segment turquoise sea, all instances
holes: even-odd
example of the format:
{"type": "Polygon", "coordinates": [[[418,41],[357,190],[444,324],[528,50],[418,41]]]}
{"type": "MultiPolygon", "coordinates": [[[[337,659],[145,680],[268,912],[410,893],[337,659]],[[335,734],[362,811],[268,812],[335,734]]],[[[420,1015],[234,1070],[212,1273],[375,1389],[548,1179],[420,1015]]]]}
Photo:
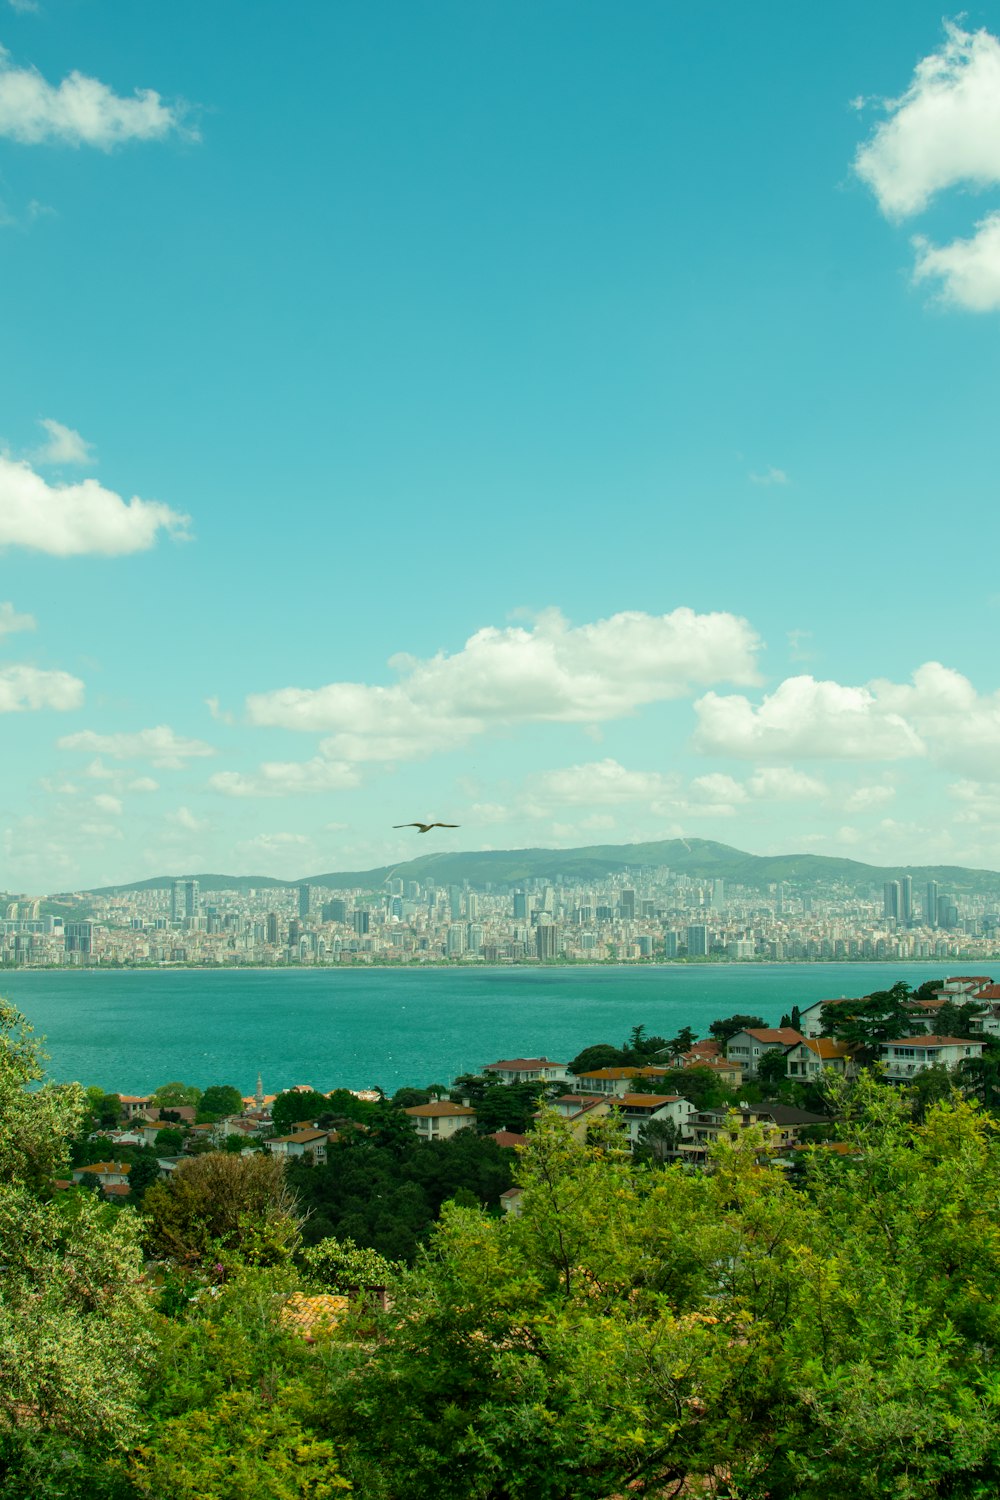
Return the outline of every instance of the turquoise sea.
{"type": "Polygon", "coordinates": [[[138,1094],[172,1079],[194,1084],[231,1083],[250,1093],[260,1072],[268,1093],[301,1082],[323,1089],[379,1085],[389,1093],[404,1084],[439,1083],[503,1057],[544,1055],[566,1061],[591,1042],[621,1043],[635,1023],[668,1037],[686,1023],[703,1035],[712,1019],[738,1012],[759,1014],[772,1025],[794,1005],[845,995],[861,995],[904,978],[914,985],[956,970],[954,962],[913,964],[855,963],[449,970],[336,969],[264,971],[8,971],[0,975],[0,992],[20,1009],[46,1041],[51,1076],[138,1094]]]}

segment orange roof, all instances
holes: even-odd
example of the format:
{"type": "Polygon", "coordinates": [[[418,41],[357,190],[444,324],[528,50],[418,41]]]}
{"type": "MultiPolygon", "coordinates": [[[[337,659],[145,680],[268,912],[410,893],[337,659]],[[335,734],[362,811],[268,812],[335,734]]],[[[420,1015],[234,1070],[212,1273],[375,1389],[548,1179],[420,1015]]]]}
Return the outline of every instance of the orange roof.
{"type": "Polygon", "coordinates": [[[435,1118],[433,1117],[475,1116],[476,1112],[473,1108],[447,1101],[435,1102],[407,1108],[403,1112],[412,1117],[435,1118]]]}
{"type": "Polygon", "coordinates": [[[614,1081],[641,1076],[648,1077],[659,1076],[671,1070],[665,1066],[657,1065],[645,1066],[612,1066],[583,1072],[576,1076],[582,1079],[598,1079],[614,1081]]]}
{"type": "Polygon", "coordinates": [[[87,1164],[75,1169],[75,1172],[83,1173],[88,1172],[104,1175],[127,1175],[130,1171],[130,1163],[112,1161],[87,1164]]]}
{"type": "Polygon", "coordinates": [[[893,1046],[904,1046],[912,1048],[927,1047],[983,1045],[980,1040],[928,1034],[920,1036],[901,1038],[891,1043],[882,1044],[893,1046]]]}
{"type": "Polygon", "coordinates": [[[833,1059],[846,1057],[850,1055],[850,1049],[847,1044],[828,1038],[803,1038],[803,1044],[812,1051],[821,1059],[833,1059]]]}
{"type": "Polygon", "coordinates": [[[744,1033],[763,1043],[778,1043],[784,1045],[792,1045],[804,1039],[799,1031],[790,1027],[780,1027],[778,1028],[745,1028],[744,1033]]]}
{"type": "Polygon", "coordinates": [[[302,1334],[307,1340],[312,1341],[318,1333],[328,1332],[337,1324],[347,1311],[350,1305],[347,1297],[331,1294],[323,1294],[308,1296],[300,1292],[294,1292],[289,1298],[281,1312],[281,1321],[288,1329],[302,1334]]]}
{"type": "Polygon", "coordinates": [[[618,1103],[626,1108],[631,1109],[642,1107],[652,1107],[659,1108],[666,1104],[681,1100],[682,1096],[676,1094],[666,1095],[640,1094],[627,1094],[621,1097],[618,1103]]]}

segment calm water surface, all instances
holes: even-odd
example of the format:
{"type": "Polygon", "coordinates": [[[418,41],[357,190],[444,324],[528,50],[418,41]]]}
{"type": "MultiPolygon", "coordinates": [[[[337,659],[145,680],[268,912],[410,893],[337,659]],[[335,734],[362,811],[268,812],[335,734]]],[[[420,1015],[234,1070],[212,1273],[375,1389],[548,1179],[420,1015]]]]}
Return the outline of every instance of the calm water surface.
{"type": "Polygon", "coordinates": [[[175,1078],[200,1086],[227,1081],[251,1092],[259,1070],[269,1093],[299,1082],[322,1088],[380,1086],[390,1093],[403,1084],[440,1083],[502,1057],[544,1055],[565,1061],[591,1042],[621,1043],[634,1024],[643,1023],[651,1033],[671,1036],[686,1023],[703,1034],[713,1019],[737,1012],[759,1014],[772,1025],[794,1005],[844,995],[861,995],[904,978],[914,985],[956,970],[951,964],[815,964],[612,967],[573,969],[190,971],[16,971],[0,974],[0,993],[14,1002],[46,1040],[51,1076],[138,1094],[175,1078]]]}

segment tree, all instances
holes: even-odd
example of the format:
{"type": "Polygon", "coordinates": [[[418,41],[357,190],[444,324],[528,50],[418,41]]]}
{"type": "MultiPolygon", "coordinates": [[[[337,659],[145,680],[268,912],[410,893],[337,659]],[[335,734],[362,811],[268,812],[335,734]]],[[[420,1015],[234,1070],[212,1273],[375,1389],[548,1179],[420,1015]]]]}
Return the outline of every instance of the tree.
{"type": "Polygon", "coordinates": [[[138,1206],[143,1200],[147,1189],[160,1178],[160,1169],[156,1152],[151,1148],[142,1148],[131,1165],[128,1180],[130,1191],[130,1201],[138,1206]]]}
{"type": "Polygon", "coordinates": [[[198,1107],[201,1097],[201,1092],[196,1086],[189,1086],[177,1081],[162,1085],[154,1091],[153,1098],[154,1103],[161,1109],[180,1107],[198,1107]]]}
{"type": "Polygon", "coordinates": [[[874,992],[849,1006],[826,1007],[823,1018],[823,1034],[834,1036],[853,1048],[861,1061],[870,1062],[878,1058],[883,1043],[894,1041],[911,1034],[915,1024],[911,1006],[912,990],[906,982],[900,981],[887,990],[874,992]]]}
{"type": "Polygon", "coordinates": [[[939,1009],[934,1019],[933,1028],[937,1035],[968,1039],[978,1035],[972,1025],[973,1020],[980,1018],[985,1013],[985,1007],[975,1002],[966,1001],[959,1005],[949,998],[939,1009]]]}
{"type": "Polygon", "coordinates": [[[164,1127],[157,1132],[154,1142],[155,1149],[158,1153],[168,1156],[178,1155],[182,1151],[186,1137],[185,1132],[180,1129],[169,1127],[164,1127]]]}
{"type": "Polygon", "coordinates": [[[85,1126],[91,1131],[113,1129],[117,1126],[121,1117],[121,1102],[118,1094],[106,1093],[103,1089],[93,1087],[86,1089],[87,1107],[87,1115],[85,1126]]]}
{"type": "Polygon", "coordinates": [[[690,1026],[684,1026],[678,1032],[676,1036],[666,1043],[664,1050],[669,1057],[680,1057],[690,1051],[697,1039],[697,1035],[690,1026]]]}
{"type": "Polygon", "coordinates": [[[370,1247],[359,1247],[353,1240],[328,1237],[304,1250],[302,1258],[312,1277],[323,1287],[333,1292],[349,1294],[360,1289],[386,1289],[401,1269],[370,1247]]]}
{"type": "Polygon", "coordinates": [[[372,1117],[376,1109],[375,1102],[360,1099],[348,1089],[334,1089],[327,1097],[327,1113],[333,1120],[347,1120],[363,1123],[372,1117]]]}
{"type": "Polygon", "coordinates": [[[766,1026],[766,1022],[759,1016],[743,1014],[735,1014],[729,1017],[713,1021],[709,1028],[710,1033],[723,1048],[730,1038],[740,1031],[752,1028],[761,1028],[766,1026]]]}
{"type": "Polygon", "coordinates": [[[198,1106],[199,1117],[210,1122],[228,1116],[241,1114],[243,1110],[243,1100],[239,1091],[234,1085],[211,1085],[201,1096],[198,1106]]]}
{"type": "Polygon", "coordinates": [[[146,1193],[144,1207],[149,1222],[148,1237],[156,1253],[186,1264],[203,1262],[225,1250],[250,1263],[262,1265],[277,1264],[288,1257],[298,1244],[300,1224],[297,1199],[285,1180],[282,1159],[266,1152],[247,1157],[213,1151],[180,1163],[167,1181],[155,1183],[146,1193]]]}
{"type": "Polygon", "coordinates": [[[272,1105],[271,1118],[276,1133],[283,1134],[289,1131],[295,1124],[305,1121],[312,1122],[330,1110],[328,1097],[315,1091],[308,1092],[289,1090],[279,1094],[272,1105]]]}
{"type": "Polygon", "coordinates": [[[660,1120],[650,1118],[639,1127],[638,1140],[633,1152],[633,1160],[637,1162],[649,1161],[659,1163],[671,1158],[676,1149],[680,1133],[674,1120],[668,1117],[660,1120]]]}
{"type": "MultiPolygon", "coordinates": [[[[79,1131],[88,1104],[80,1086],[59,1087],[44,1082],[43,1056],[24,1018],[8,1002],[0,1001],[0,1302],[0,1457],[7,1475],[34,1471],[48,1434],[74,1463],[128,1444],[138,1432],[137,1406],[152,1344],[145,1326],[147,1296],[141,1285],[142,1258],[136,1217],[104,1206],[96,1195],[74,1191],[52,1197],[51,1176],[64,1167],[71,1137],[79,1131]]],[[[15,1477],[7,1493],[48,1494],[41,1481],[19,1488],[15,1477]]]]}
{"type": "Polygon", "coordinates": [[[758,1077],[762,1085],[769,1088],[782,1088],[788,1083],[786,1054],[784,1048],[775,1048],[764,1053],[758,1058],[757,1071],[758,1077]]]}
{"type": "Polygon", "coordinates": [[[608,1044],[596,1044],[583,1049],[567,1066],[569,1071],[576,1075],[604,1067],[625,1065],[629,1060],[623,1050],[608,1044]]]}

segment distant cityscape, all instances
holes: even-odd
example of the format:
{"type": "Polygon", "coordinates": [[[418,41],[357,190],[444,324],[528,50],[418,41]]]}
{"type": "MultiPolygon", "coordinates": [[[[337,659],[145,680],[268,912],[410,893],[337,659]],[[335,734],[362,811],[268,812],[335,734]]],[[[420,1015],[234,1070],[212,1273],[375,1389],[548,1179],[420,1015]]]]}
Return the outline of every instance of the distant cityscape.
{"type": "Polygon", "coordinates": [[[809,961],[977,959],[1000,957],[1000,892],[954,894],[933,879],[916,890],[909,875],[863,891],[847,884],[806,888],[778,882],[761,889],[719,879],[702,879],[661,866],[589,881],[529,879],[516,886],[446,885],[390,876],[379,889],[336,890],[309,884],[242,890],[202,889],[197,878],[177,879],[166,887],[81,895],[75,898],[0,896],[0,964],[5,967],[152,966],[300,966],[418,964],[636,963],[674,961],[809,961]]]}

